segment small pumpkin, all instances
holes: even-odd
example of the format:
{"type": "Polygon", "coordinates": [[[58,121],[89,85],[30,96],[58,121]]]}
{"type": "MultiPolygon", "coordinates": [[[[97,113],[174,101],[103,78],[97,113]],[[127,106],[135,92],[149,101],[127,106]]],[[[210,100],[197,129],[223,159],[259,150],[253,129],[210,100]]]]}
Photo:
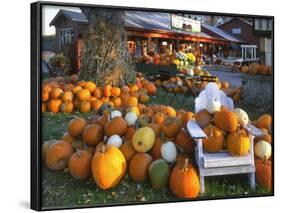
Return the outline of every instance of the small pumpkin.
{"type": "Polygon", "coordinates": [[[230,153],[231,154],[233,155],[244,156],[248,154],[250,149],[250,141],[249,137],[245,131],[244,130],[240,130],[238,127],[236,132],[232,132],[227,135],[227,139],[226,140],[227,144],[227,148],[230,153]]]}
{"type": "Polygon", "coordinates": [[[68,124],[68,132],[71,136],[76,137],[82,134],[83,131],[86,126],[87,122],[86,121],[84,118],[80,118],[79,117],[72,119],[68,124]]]}
{"type": "Polygon", "coordinates": [[[190,154],[194,152],[194,148],[193,141],[192,139],[186,131],[181,130],[177,135],[175,140],[175,144],[181,148],[184,153],[190,154]]]}
{"type": "Polygon", "coordinates": [[[113,187],[117,185],[123,177],[125,175],[127,166],[126,160],[124,156],[120,150],[116,147],[109,145],[101,145],[97,149],[92,159],[91,165],[93,178],[98,187],[105,190],[113,187]]]}
{"type": "Polygon", "coordinates": [[[122,138],[118,135],[113,135],[111,136],[110,136],[107,142],[108,145],[112,145],[118,148],[122,145],[122,138]]]}
{"type": "Polygon", "coordinates": [[[62,95],[61,100],[64,102],[72,102],[73,100],[73,93],[70,91],[65,91],[62,95]]]}
{"type": "Polygon", "coordinates": [[[122,105],[122,101],[120,97],[114,97],[110,100],[113,102],[115,108],[116,107],[120,107],[122,105]]]}
{"type": "Polygon", "coordinates": [[[61,110],[60,109],[62,102],[60,99],[53,99],[49,101],[48,104],[48,111],[50,112],[57,113],[61,110]]]}
{"type": "Polygon", "coordinates": [[[162,159],[158,159],[150,164],[148,171],[149,177],[152,187],[152,188],[157,189],[161,189],[165,188],[168,184],[169,178],[169,167],[168,163],[164,160],[162,159]]]}
{"type": "Polygon", "coordinates": [[[71,136],[68,132],[65,132],[61,139],[61,140],[69,142],[71,144],[75,141],[75,137],[71,136]]]}
{"type": "Polygon", "coordinates": [[[156,87],[153,83],[149,82],[150,83],[147,83],[145,87],[147,91],[148,94],[151,95],[155,95],[157,91],[156,87]]]}
{"type": "Polygon", "coordinates": [[[152,162],[152,158],[149,154],[145,153],[136,153],[132,158],[130,162],[129,169],[129,174],[134,181],[138,182],[142,182],[146,180],[147,178],[147,174],[148,168],[151,162],[152,162]]]}
{"type": "Polygon", "coordinates": [[[87,89],[83,89],[79,90],[76,94],[76,98],[77,97],[79,101],[83,101],[88,99],[89,97],[90,99],[91,94],[89,90],[87,89]]]}
{"type": "Polygon", "coordinates": [[[47,111],[47,104],[46,103],[42,103],[41,106],[41,112],[44,113],[47,111]]]}
{"type": "Polygon", "coordinates": [[[134,148],[137,152],[146,152],[150,150],[153,146],[155,141],[155,134],[153,130],[151,128],[147,127],[142,127],[137,130],[133,136],[132,143],[132,144],[134,148]]]}
{"type": "Polygon", "coordinates": [[[111,95],[117,97],[119,97],[121,94],[121,89],[118,87],[112,87],[111,90],[111,95]]]}
{"type": "Polygon", "coordinates": [[[166,117],[166,115],[164,113],[158,112],[156,113],[152,116],[152,123],[156,123],[157,124],[162,125],[162,124],[164,121],[166,117]]]}
{"type": "Polygon", "coordinates": [[[77,179],[81,180],[86,178],[90,176],[91,172],[91,164],[92,156],[90,152],[83,150],[77,150],[70,158],[68,164],[69,171],[72,176],[77,179]]]}
{"type": "Polygon", "coordinates": [[[165,109],[165,113],[169,116],[174,117],[176,116],[176,111],[173,107],[169,106],[168,105],[165,109]]]}
{"type": "Polygon", "coordinates": [[[271,156],[271,147],[270,143],[267,142],[263,140],[262,140],[258,142],[257,142],[254,147],[254,151],[256,156],[262,159],[268,160],[271,156]]]}
{"type": "Polygon", "coordinates": [[[97,97],[95,98],[100,99],[101,98],[103,94],[101,88],[97,87],[94,91],[93,93],[94,97],[97,97]]]}
{"type": "Polygon", "coordinates": [[[97,101],[92,101],[91,104],[91,109],[97,111],[99,110],[102,105],[102,102],[99,100],[95,100],[97,101]]]}
{"type": "Polygon", "coordinates": [[[229,110],[221,110],[217,112],[216,112],[214,116],[214,124],[222,130],[228,132],[233,132],[237,129],[238,123],[238,119],[237,115],[233,112],[229,110]]]}
{"type": "Polygon", "coordinates": [[[90,102],[86,101],[82,101],[81,103],[80,101],[79,108],[80,112],[82,113],[86,113],[90,111],[91,110],[91,106],[90,102]]]}
{"type": "Polygon", "coordinates": [[[207,138],[205,139],[203,139],[203,149],[208,152],[218,152],[221,150],[222,150],[224,143],[224,135],[223,131],[216,127],[211,124],[210,125],[204,128],[203,130],[207,136],[207,138]]]}
{"type": "Polygon", "coordinates": [[[103,127],[97,124],[90,124],[92,125],[87,125],[83,131],[82,137],[84,142],[88,145],[89,145],[93,146],[98,144],[99,142],[103,141],[104,132],[103,127]]]}
{"type": "Polygon", "coordinates": [[[176,164],[171,173],[169,180],[169,187],[172,192],[176,197],[181,198],[195,198],[199,195],[200,187],[199,179],[197,174],[195,170],[192,165],[188,163],[188,158],[186,158],[184,162],[185,163],[182,163],[176,164]]]}
{"type": "Polygon", "coordinates": [[[239,108],[235,108],[234,111],[235,114],[237,115],[239,124],[241,124],[243,127],[243,125],[247,125],[249,121],[249,119],[248,115],[243,109],[239,108]]]}
{"type": "Polygon", "coordinates": [[[189,120],[194,118],[194,113],[190,112],[185,112],[180,118],[182,122],[183,127],[186,127],[187,123],[189,120]]]}
{"type": "Polygon", "coordinates": [[[163,143],[161,147],[161,154],[162,158],[168,162],[169,163],[171,163],[175,161],[177,156],[177,152],[176,147],[174,143],[170,141],[166,141],[168,142],[163,143]]]}
{"type": "Polygon", "coordinates": [[[82,89],[82,87],[78,85],[72,88],[73,95],[74,94],[78,94],[76,93],[82,89]]]}
{"type": "Polygon", "coordinates": [[[63,90],[59,88],[52,88],[52,89],[50,93],[50,98],[52,99],[56,99],[61,97],[63,93],[63,90]]]}
{"type": "Polygon", "coordinates": [[[265,115],[260,116],[257,121],[256,126],[256,127],[261,128],[266,128],[264,129],[270,130],[271,127],[272,119],[271,115],[267,114],[263,114],[265,115]]]}
{"type": "Polygon", "coordinates": [[[106,137],[109,137],[116,134],[117,135],[122,136],[126,133],[127,129],[127,124],[125,120],[121,117],[116,117],[109,121],[107,122],[104,128],[106,137]]]}
{"type": "Polygon", "coordinates": [[[73,102],[68,102],[70,101],[66,102],[63,102],[61,105],[61,112],[66,113],[71,113],[72,112],[74,107],[73,102]]]}
{"type": "Polygon", "coordinates": [[[155,123],[151,123],[146,126],[151,128],[152,129],[153,129],[154,132],[156,137],[158,137],[160,134],[160,125],[159,125],[155,123]]]}
{"type": "Polygon", "coordinates": [[[120,150],[123,154],[127,162],[129,162],[136,152],[132,145],[133,144],[129,141],[124,142],[119,148],[120,150]]]}
{"type": "Polygon", "coordinates": [[[46,153],[46,157],[45,158],[47,167],[53,170],[59,170],[63,169],[68,165],[68,161],[72,154],[73,154],[73,150],[71,144],[65,141],[57,141],[56,143],[52,144],[46,153]]]}
{"type": "Polygon", "coordinates": [[[132,96],[130,96],[127,100],[127,107],[137,107],[138,103],[138,99],[136,97],[132,96]]]}
{"type": "Polygon", "coordinates": [[[166,136],[170,138],[175,138],[175,137],[181,129],[182,124],[180,119],[176,117],[173,117],[169,116],[168,118],[167,116],[161,126],[161,129],[162,131],[165,135],[166,136]]]}
{"type": "Polygon", "coordinates": [[[103,88],[103,93],[104,97],[110,97],[111,95],[111,88],[113,88],[109,85],[105,85],[103,88]]]}
{"type": "Polygon", "coordinates": [[[134,133],[135,135],[136,129],[133,127],[129,127],[127,130],[126,134],[124,136],[124,140],[126,141],[130,141],[131,143],[134,133]]]}
{"type": "Polygon", "coordinates": [[[128,112],[125,116],[125,121],[126,121],[128,126],[135,126],[136,123],[138,118],[137,114],[134,112],[128,112]]]}
{"type": "Polygon", "coordinates": [[[89,81],[85,83],[84,88],[89,90],[90,92],[94,92],[94,91],[96,88],[96,84],[93,82],[89,81]]]}
{"type": "Polygon", "coordinates": [[[43,102],[46,101],[50,100],[49,99],[49,92],[45,91],[42,92],[42,97],[41,98],[43,102]]]}
{"type": "Polygon", "coordinates": [[[204,109],[202,110],[201,110],[194,115],[196,116],[194,116],[196,121],[201,128],[203,128],[208,125],[209,125],[212,119],[212,115],[205,109],[204,109]]]}

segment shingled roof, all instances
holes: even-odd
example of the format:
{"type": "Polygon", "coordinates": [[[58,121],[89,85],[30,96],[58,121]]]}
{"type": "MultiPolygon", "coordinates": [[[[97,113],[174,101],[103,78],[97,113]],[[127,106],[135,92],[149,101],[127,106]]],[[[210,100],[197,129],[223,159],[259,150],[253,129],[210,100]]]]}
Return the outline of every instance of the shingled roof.
{"type": "Polygon", "coordinates": [[[58,18],[62,15],[70,19],[75,22],[78,22],[87,24],[88,22],[88,21],[85,15],[81,12],[77,12],[61,9],[53,19],[50,23],[49,25],[52,26],[54,26],[55,23],[58,18]]]}

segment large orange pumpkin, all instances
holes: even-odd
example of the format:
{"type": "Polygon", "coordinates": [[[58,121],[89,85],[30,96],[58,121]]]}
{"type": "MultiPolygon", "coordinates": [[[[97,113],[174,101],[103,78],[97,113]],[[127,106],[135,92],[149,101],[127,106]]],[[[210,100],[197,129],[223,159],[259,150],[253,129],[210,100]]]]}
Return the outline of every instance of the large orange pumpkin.
{"type": "Polygon", "coordinates": [[[233,155],[244,156],[248,154],[250,150],[250,141],[249,137],[245,131],[244,130],[240,130],[240,128],[238,128],[236,132],[232,132],[227,135],[227,139],[226,140],[227,144],[227,148],[230,153],[231,154],[233,155]]]}
{"type": "Polygon", "coordinates": [[[181,198],[195,198],[199,195],[200,187],[199,179],[197,174],[195,170],[192,165],[188,163],[188,158],[186,158],[184,162],[185,163],[177,163],[173,169],[170,176],[169,183],[169,187],[172,192],[176,197],[181,198]]]}
{"type": "Polygon", "coordinates": [[[89,90],[87,89],[83,89],[79,90],[76,94],[76,95],[79,101],[83,101],[88,99],[89,97],[90,99],[91,94],[89,90]]]}
{"type": "Polygon", "coordinates": [[[82,180],[90,176],[91,170],[91,164],[92,156],[90,152],[89,151],[81,150],[77,150],[70,158],[68,164],[69,171],[70,173],[74,178],[82,180]]]}
{"type": "Polygon", "coordinates": [[[90,111],[91,110],[91,106],[90,102],[86,101],[81,101],[83,102],[80,102],[79,108],[80,112],[85,113],[90,111]]]}
{"type": "Polygon", "coordinates": [[[271,191],[272,189],[272,166],[271,161],[267,160],[260,159],[256,159],[255,162],[256,171],[256,175],[257,183],[258,183],[262,186],[266,188],[267,190],[271,191]]]}
{"type": "Polygon", "coordinates": [[[147,174],[148,168],[151,162],[152,162],[152,158],[149,154],[145,153],[136,153],[132,158],[130,162],[129,169],[129,173],[133,180],[137,182],[142,182],[146,180],[147,178],[147,174]]]}
{"type": "Polygon", "coordinates": [[[190,154],[193,153],[194,149],[193,141],[192,139],[186,131],[181,130],[177,135],[176,137],[175,144],[181,148],[183,152],[188,153],[186,154],[190,154]]]}
{"type": "Polygon", "coordinates": [[[68,124],[68,132],[71,136],[76,137],[82,134],[83,131],[86,126],[87,123],[85,119],[83,118],[77,118],[79,117],[72,119],[68,124]]]}
{"type": "Polygon", "coordinates": [[[102,145],[97,148],[97,149],[92,159],[92,165],[91,163],[93,177],[98,187],[105,190],[113,187],[117,185],[123,177],[125,175],[127,166],[126,160],[124,156],[120,150],[117,147],[109,145],[102,145]]]}
{"type": "Polygon", "coordinates": [[[45,156],[46,164],[50,169],[55,170],[59,170],[63,169],[67,166],[69,158],[73,153],[72,145],[69,143],[65,141],[57,141],[56,143],[52,144],[46,153],[46,158],[45,156]]]}
{"type": "Polygon", "coordinates": [[[90,124],[92,125],[87,125],[83,131],[82,137],[84,142],[89,145],[93,146],[98,144],[98,143],[103,141],[104,134],[103,127],[97,124],[90,124]]]}
{"type": "Polygon", "coordinates": [[[71,113],[72,112],[74,107],[73,102],[67,101],[68,102],[63,102],[61,106],[61,112],[66,113],[71,113]]]}
{"type": "Polygon", "coordinates": [[[201,110],[194,115],[196,116],[194,116],[196,121],[201,128],[203,128],[209,124],[210,124],[210,123],[212,119],[212,115],[205,109],[201,110]]]}
{"type": "Polygon", "coordinates": [[[220,151],[223,147],[224,143],[224,135],[223,131],[216,127],[211,124],[209,125],[203,129],[203,130],[207,136],[207,138],[205,139],[203,139],[203,149],[207,151],[208,152],[216,152],[220,151]]]}
{"type": "Polygon", "coordinates": [[[55,113],[58,113],[60,111],[60,107],[62,103],[63,102],[59,99],[53,99],[49,101],[48,104],[48,111],[55,113]]]}
{"type": "Polygon", "coordinates": [[[127,129],[127,124],[125,120],[120,116],[114,118],[110,121],[108,121],[104,128],[105,130],[105,134],[108,138],[109,137],[113,135],[116,134],[120,136],[122,136],[126,133],[127,129]]]}
{"type": "Polygon", "coordinates": [[[132,145],[133,144],[129,141],[124,142],[119,148],[120,150],[123,154],[127,162],[129,162],[136,152],[132,145]]]}
{"type": "Polygon", "coordinates": [[[229,110],[221,110],[217,112],[216,112],[214,116],[214,124],[222,130],[228,132],[233,132],[237,129],[238,123],[238,119],[237,115],[233,112],[229,110]]]}
{"type": "Polygon", "coordinates": [[[176,138],[174,137],[178,134],[181,129],[182,123],[181,125],[181,120],[175,117],[173,117],[169,116],[168,118],[167,116],[161,126],[161,129],[162,131],[165,135],[166,136],[170,138],[176,138]]]}

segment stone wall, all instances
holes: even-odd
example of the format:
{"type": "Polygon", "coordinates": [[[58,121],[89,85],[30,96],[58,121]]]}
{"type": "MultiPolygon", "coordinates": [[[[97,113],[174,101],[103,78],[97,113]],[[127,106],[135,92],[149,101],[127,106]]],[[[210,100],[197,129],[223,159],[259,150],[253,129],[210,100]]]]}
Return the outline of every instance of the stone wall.
{"type": "Polygon", "coordinates": [[[255,75],[243,74],[241,75],[242,85],[242,98],[241,102],[245,105],[249,105],[257,107],[257,110],[262,110],[260,111],[268,112],[272,110],[273,108],[273,77],[271,76],[263,76],[255,75]]]}

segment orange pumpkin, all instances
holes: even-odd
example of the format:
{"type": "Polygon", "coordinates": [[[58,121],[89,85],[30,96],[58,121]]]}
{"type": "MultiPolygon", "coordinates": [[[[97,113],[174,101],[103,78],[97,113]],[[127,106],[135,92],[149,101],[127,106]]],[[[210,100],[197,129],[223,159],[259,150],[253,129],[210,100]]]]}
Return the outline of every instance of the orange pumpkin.
{"type": "Polygon", "coordinates": [[[104,128],[105,130],[105,134],[108,138],[109,137],[115,134],[121,136],[122,136],[126,133],[127,129],[127,124],[125,120],[120,116],[116,117],[115,116],[112,120],[107,122],[104,128]]]}
{"type": "Polygon", "coordinates": [[[80,101],[79,109],[81,113],[85,113],[90,111],[91,110],[91,106],[90,102],[86,101],[82,101],[81,103],[80,101]]]}
{"type": "Polygon", "coordinates": [[[67,91],[63,93],[61,99],[63,102],[72,102],[73,100],[73,93],[71,91],[67,91]]]}
{"type": "Polygon", "coordinates": [[[83,131],[86,126],[87,123],[85,119],[83,118],[77,118],[79,117],[72,119],[68,124],[68,132],[71,136],[76,137],[82,134],[83,131]]]}
{"type": "Polygon", "coordinates": [[[214,114],[214,124],[219,128],[224,131],[229,132],[233,132],[237,129],[238,123],[238,119],[237,115],[233,112],[228,110],[220,110],[214,114]]]}
{"type": "Polygon", "coordinates": [[[88,83],[87,81],[83,87],[84,87],[84,88],[89,90],[90,92],[94,92],[94,91],[96,88],[96,84],[94,82],[88,81],[88,83]]]}
{"type": "Polygon", "coordinates": [[[224,143],[224,135],[223,131],[218,128],[217,127],[210,124],[211,125],[209,125],[203,129],[203,130],[207,136],[207,138],[205,139],[203,139],[203,149],[207,151],[208,152],[218,152],[221,150],[222,150],[224,143]]]}
{"type": "Polygon", "coordinates": [[[97,124],[90,124],[92,125],[87,125],[83,131],[82,135],[83,141],[87,144],[92,146],[96,145],[100,142],[103,141],[104,133],[103,127],[97,124]]]}
{"type": "Polygon", "coordinates": [[[205,109],[201,110],[194,115],[196,116],[194,116],[196,121],[201,128],[203,128],[209,124],[210,124],[210,123],[212,119],[212,115],[205,109]]]}
{"type": "Polygon", "coordinates": [[[83,87],[76,85],[78,86],[73,87],[72,90],[73,94],[78,94],[76,93],[82,89],[82,88],[83,87]]]}
{"type": "Polygon", "coordinates": [[[228,89],[229,88],[229,84],[226,80],[225,82],[222,82],[221,87],[223,89],[228,89]]]}
{"type": "Polygon", "coordinates": [[[169,116],[175,117],[176,115],[176,111],[173,107],[169,106],[167,106],[165,110],[165,113],[169,116]]]}
{"type": "Polygon", "coordinates": [[[166,136],[170,138],[175,138],[177,134],[178,134],[181,129],[182,123],[181,125],[181,120],[175,117],[173,117],[169,116],[168,118],[167,116],[161,126],[161,129],[162,131],[165,135],[166,136]]]}
{"type": "Polygon", "coordinates": [[[103,88],[103,93],[104,97],[110,97],[111,95],[111,86],[109,85],[105,85],[103,88]]]}
{"type": "Polygon", "coordinates": [[[113,146],[109,146],[101,145],[96,151],[92,159],[92,165],[91,163],[93,177],[98,187],[105,190],[113,187],[117,185],[123,177],[125,175],[127,166],[126,160],[124,156],[120,150],[117,147],[113,146]]]}
{"type": "Polygon", "coordinates": [[[51,145],[46,154],[45,161],[46,159],[46,164],[50,169],[55,170],[59,170],[63,169],[67,166],[69,158],[73,154],[73,150],[71,144],[65,141],[57,141],[57,142],[51,145]]]}
{"type": "Polygon", "coordinates": [[[147,83],[145,87],[147,91],[148,94],[151,95],[156,95],[157,90],[156,87],[153,83],[149,82],[150,83],[147,83]]]}
{"type": "Polygon", "coordinates": [[[62,103],[63,102],[59,99],[53,99],[49,101],[48,104],[48,110],[49,112],[58,113],[60,111],[60,107],[62,103]]]}
{"type": "Polygon", "coordinates": [[[152,123],[155,123],[161,126],[163,123],[166,117],[166,115],[164,113],[158,112],[156,113],[152,116],[152,123]]]}
{"type": "Polygon", "coordinates": [[[136,153],[132,158],[130,162],[129,169],[129,174],[134,181],[138,182],[142,182],[146,180],[147,178],[147,171],[149,166],[152,161],[152,157],[149,154],[145,153],[136,153]]]}
{"type": "Polygon", "coordinates": [[[268,75],[269,67],[266,65],[260,65],[259,70],[259,74],[264,75],[268,75]]]}
{"type": "Polygon", "coordinates": [[[78,91],[77,94],[76,94],[79,101],[84,101],[88,99],[89,97],[90,99],[91,94],[89,90],[87,89],[82,89],[78,91]]]}
{"type": "Polygon", "coordinates": [[[125,136],[124,137],[125,141],[131,141],[135,132],[136,132],[136,129],[133,127],[129,127],[126,132],[125,136]]]}
{"type": "Polygon", "coordinates": [[[138,99],[136,97],[132,96],[130,96],[127,100],[127,107],[137,107],[138,103],[138,99]]]}
{"type": "Polygon", "coordinates": [[[60,98],[63,93],[63,90],[59,88],[53,88],[50,93],[50,97],[51,99],[55,99],[60,98]]]}
{"type": "Polygon", "coordinates": [[[71,113],[73,110],[74,106],[72,102],[66,101],[68,102],[63,102],[61,106],[61,112],[66,113],[71,113]]]}
{"type": "Polygon", "coordinates": [[[227,139],[226,140],[227,144],[227,148],[230,154],[240,156],[244,156],[248,154],[250,150],[250,141],[249,137],[245,131],[244,130],[240,130],[238,127],[236,132],[232,132],[227,135],[227,139]]]}
{"type": "Polygon", "coordinates": [[[136,152],[132,145],[133,144],[129,141],[124,142],[119,148],[120,150],[123,154],[127,162],[129,162],[136,152]]]}
{"type": "Polygon", "coordinates": [[[143,103],[147,103],[149,101],[150,97],[148,95],[144,94],[140,94],[139,99],[140,102],[143,103]]]}
{"type": "Polygon", "coordinates": [[[155,140],[154,144],[150,151],[151,157],[152,155],[153,160],[161,159],[162,157],[161,152],[161,148],[164,143],[164,141],[159,137],[158,136],[155,140]]]}
{"type": "Polygon", "coordinates": [[[41,112],[44,113],[47,111],[47,107],[46,103],[42,103],[41,106],[41,112]]]}
{"type": "Polygon", "coordinates": [[[75,178],[81,180],[86,178],[90,176],[91,170],[91,164],[92,156],[90,152],[83,150],[77,150],[70,158],[68,164],[68,168],[71,175],[75,178]]]}
{"type": "Polygon", "coordinates": [[[267,160],[260,159],[256,159],[255,162],[256,171],[256,175],[257,183],[264,187],[268,190],[271,191],[272,189],[272,166],[271,161],[267,160]]]}
{"type": "Polygon", "coordinates": [[[105,126],[108,121],[108,114],[104,114],[100,116],[99,116],[95,122],[94,123],[98,124],[103,127],[105,126]]]}
{"type": "Polygon", "coordinates": [[[48,101],[49,99],[49,92],[45,91],[43,91],[42,94],[42,99],[43,103],[44,101],[48,101]]]}
{"type": "Polygon", "coordinates": [[[161,129],[159,124],[153,123],[151,123],[146,126],[151,128],[152,129],[153,129],[154,132],[156,137],[158,137],[160,135],[160,131],[161,129]]]}
{"type": "Polygon", "coordinates": [[[199,179],[197,174],[195,170],[192,165],[188,163],[188,158],[186,158],[184,163],[177,163],[173,169],[170,176],[169,183],[169,187],[172,192],[176,197],[181,198],[195,198],[199,195],[200,187],[199,179]]]}
{"type": "Polygon", "coordinates": [[[260,116],[257,121],[256,126],[256,127],[261,128],[267,129],[269,131],[271,128],[272,119],[271,115],[267,114],[263,114],[265,115],[260,116]]]}
{"type": "Polygon", "coordinates": [[[187,123],[190,119],[194,118],[194,114],[191,112],[187,112],[183,114],[180,119],[181,119],[184,129],[186,127],[187,123]]]}
{"type": "Polygon", "coordinates": [[[114,106],[116,107],[120,107],[122,103],[121,98],[119,97],[114,97],[110,100],[112,101],[114,106]]]}
{"type": "Polygon", "coordinates": [[[112,87],[110,93],[111,91],[111,95],[117,97],[119,97],[121,94],[121,89],[118,87],[112,87]]]}
{"type": "Polygon", "coordinates": [[[175,142],[175,144],[181,148],[184,153],[190,154],[194,152],[194,147],[192,138],[190,137],[188,133],[182,130],[177,134],[175,142]]]}

